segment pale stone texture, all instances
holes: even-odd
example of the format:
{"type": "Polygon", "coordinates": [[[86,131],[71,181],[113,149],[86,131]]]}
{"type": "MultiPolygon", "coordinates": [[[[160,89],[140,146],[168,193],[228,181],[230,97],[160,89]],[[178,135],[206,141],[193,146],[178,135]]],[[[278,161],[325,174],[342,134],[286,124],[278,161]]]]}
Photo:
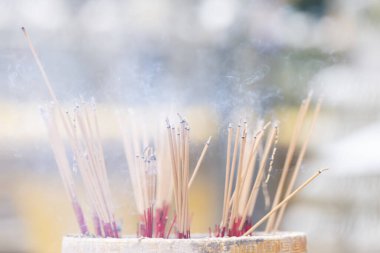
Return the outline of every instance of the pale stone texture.
{"type": "Polygon", "coordinates": [[[119,239],[113,238],[96,238],[73,236],[67,236],[63,238],[62,249],[62,253],[154,253],[169,253],[173,252],[180,253],[226,253],[228,252],[235,253],[307,253],[306,237],[304,233],[285,233],[281,232],[272,234],[257,234],[253,236],[247,237],[213,238],[203,237],[188,239],[168,239],[134,238],[123,238],[119,239]]]}

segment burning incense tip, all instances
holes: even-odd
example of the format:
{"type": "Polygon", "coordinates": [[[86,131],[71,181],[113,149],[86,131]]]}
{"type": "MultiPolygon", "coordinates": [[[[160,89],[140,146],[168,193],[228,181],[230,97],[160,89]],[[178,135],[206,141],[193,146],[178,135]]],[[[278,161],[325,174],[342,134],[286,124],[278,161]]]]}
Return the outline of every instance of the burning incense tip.
{"type": "Polygon", "coordinates": [[[177,114],[180,120],[180,123],[184,123],[187,121],[180,115],[182,114],[178,113],[177,114]]]}
{"type": "Polygon", "coordinates": [[[168,118],[166,118],[165,123],[166,121],[167,128],[171,128],[170,122],[168,118]]]}

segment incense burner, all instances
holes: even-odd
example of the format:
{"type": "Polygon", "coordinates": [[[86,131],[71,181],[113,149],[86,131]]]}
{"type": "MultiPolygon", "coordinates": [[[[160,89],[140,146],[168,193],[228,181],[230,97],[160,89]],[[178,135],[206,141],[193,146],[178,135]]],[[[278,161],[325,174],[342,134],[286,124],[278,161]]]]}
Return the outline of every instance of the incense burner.
{"type": "Polygon", "coordinates": [[[211,238],[203,236],[196,236],[190,239],[173,239],[151,238],[95,238],[75,236],[64,236],[62,246],[62,253],[133,253],[169,253],[173,252],[194,253],[273,253],[306,253],[307,249],[306,234],[298,232],[280,232],[271,234],[257,233],[252,236],[217,238],[211,238]]]}

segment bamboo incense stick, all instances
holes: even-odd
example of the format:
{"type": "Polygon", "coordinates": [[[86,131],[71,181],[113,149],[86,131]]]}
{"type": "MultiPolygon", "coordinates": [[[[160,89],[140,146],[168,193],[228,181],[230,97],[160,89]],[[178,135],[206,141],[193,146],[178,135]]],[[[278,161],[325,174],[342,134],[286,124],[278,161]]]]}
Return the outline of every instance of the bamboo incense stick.
{"type": "Polygon", "coordinates": [[[230,224],[232,224],[231,221],[235,222],[235,219],[239,217],[238,211],[240,196],[241,183],[243,179],[242,178],[242,166],[245,154],[247,131],[246,133],[246,128],[244,127],[241,139],[239,156],[237,172],[236,178],[235,189],[236,195],[235,193],[235,198],[233,199],[233,203],[231,211],[231,217],[230,224]]]}
{"type": "Polygon", "coordinates": [[[227,193],[228,193],[229,184],[230,170],[231,166],[230,165],[230,156],[231,149],[232,129],[232,124],[230,123],[228,127],[227,149],[226,157],[225,180],[224,195],[223,210],[223,214],[221,224],[222,229],[226,225],[227,221],[227,215],[228,202],[226,201],[229,201],[227,193]]]}
{"type": "Polygon", "coordinates": [[[58,102],[58,100],[55,94],[49,79],[44,68],[36,51],[33,45],[29,35],[25,28],[26,27],[21,27],[23,33],[27,41],[29,47],[36,63],[41,73],[49,93],[52,98],[54,102],[58,102]]]}
{"type": "Polygon", "coordinates": [[[262,224],[272,215],[279,209],[281,208],[289,202],[296,194],[302,190],[316,178],[323,172],[329,169],[322,169],[318,171],[301,185],[290,194],[282,201],[276,206],[268,213],[262,218],[253,226],[242,235],[245,236],[249,235],[253,232],[262,224]]]}
{"type": "MultiPolygon", "coordinates": [[[[237,127],[235,137],[234,147],[233,152],[231,168],[230,174],[233,175],[235,174],[236,160],[238,148],[239,140],[241,132],[241,127],[240,123],[237,127]]],[[[227,199],[230,200],[231,198],[232,189],[232,185],[234,177],[232,176],[231,175],[229,179],[230,179],[228,192],[227,199]]],[[[228,228],[231,229],[233,224],[234,220],[230,217],[228,228]]],[[[232,205],[233,204],[233,200],[231,200],[228,206],[232,205]]]]}
{"type": "Polygon", "coordinates": [[[208,149],[209,145],[211,141],[211,136],[210,136],[207,141],[204,147],[197,163],[195,168],[188,185],[188,188],[191,188],[191,186],[199,170],[205,155],[208,149]]]}

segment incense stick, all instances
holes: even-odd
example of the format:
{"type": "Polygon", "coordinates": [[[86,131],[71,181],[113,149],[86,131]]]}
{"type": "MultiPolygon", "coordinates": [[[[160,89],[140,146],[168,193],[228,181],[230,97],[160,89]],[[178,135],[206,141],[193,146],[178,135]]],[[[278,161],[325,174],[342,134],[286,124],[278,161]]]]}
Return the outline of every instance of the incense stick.
{"type": "Polygon", "coordinates": [[[207,141],[203,149],[196,166],[189,182],[188,187],[189,188],[191,188],[191,186],[199,170],[205,155],[208,149],[209,145],[211,141],[211,136],[210,136],[207,141]]]}
{"type": "MultiPolygon", "coordinates": [[[[232,185],[234,177],[236,164],[236,160],[238,149],[238,142],[240,137],[241,131],[241,126],[240,123],[237,127],[236,132],[234,146],[233,151],[232,162],[230,172],[229,185],[227,195],[227,199],[229,202],[228,206],[232,205],[233,204],[233,200],[229,200],[231,199],[232,187],[232,185]]],[[[229,218],[230,222],[229,220],[228,228],[230,229],[232,225],[232,221],[233,222],[231,218],[229,218]]],[[[227,228],[227,223],[225,224],[226,228],[227,228]]]]}
{"type": "Polygon", "coordinates": [[[249,235],[253,232],[263,223],[272,215],[279,209],[281,208],[289,202],[296,194],[302,190],[316,178],[323,172],[329,169],[322,169],[317,172],[307,180],[290,194],[282,201],[276,206],[267,214],[262,218],[253,226],[242,235],[245,236],[249,235]]]}
{"type": "Polygon", "coordinates": [[[29,35],[25,28],[26,27],[21,27],[23,33],[27,41],[29,47],[36,63],[42,75],[45,84],[51,97],[52,97],[53,101],[57,103],[59,101],[58,100],[55,94],[49,79],[37,53],[33,45],[29,35]]]}
{"type": "Polygon", "coordinates": [[[228,127],[228,133],[227,148],[226,161],[226,165],[225,174],[226,172],[225,179],[224,198],[223,210],[223,214],[221,224],[220,226],[223,228],[226,226],[227,221],[227,215],[228,202],[226,201],[229,201],[228,194],[229,186],[230,170],[231,166],[230,165],[230,155],[231,149],[232,129],[232,124],[230,123],[228,127]]]}

